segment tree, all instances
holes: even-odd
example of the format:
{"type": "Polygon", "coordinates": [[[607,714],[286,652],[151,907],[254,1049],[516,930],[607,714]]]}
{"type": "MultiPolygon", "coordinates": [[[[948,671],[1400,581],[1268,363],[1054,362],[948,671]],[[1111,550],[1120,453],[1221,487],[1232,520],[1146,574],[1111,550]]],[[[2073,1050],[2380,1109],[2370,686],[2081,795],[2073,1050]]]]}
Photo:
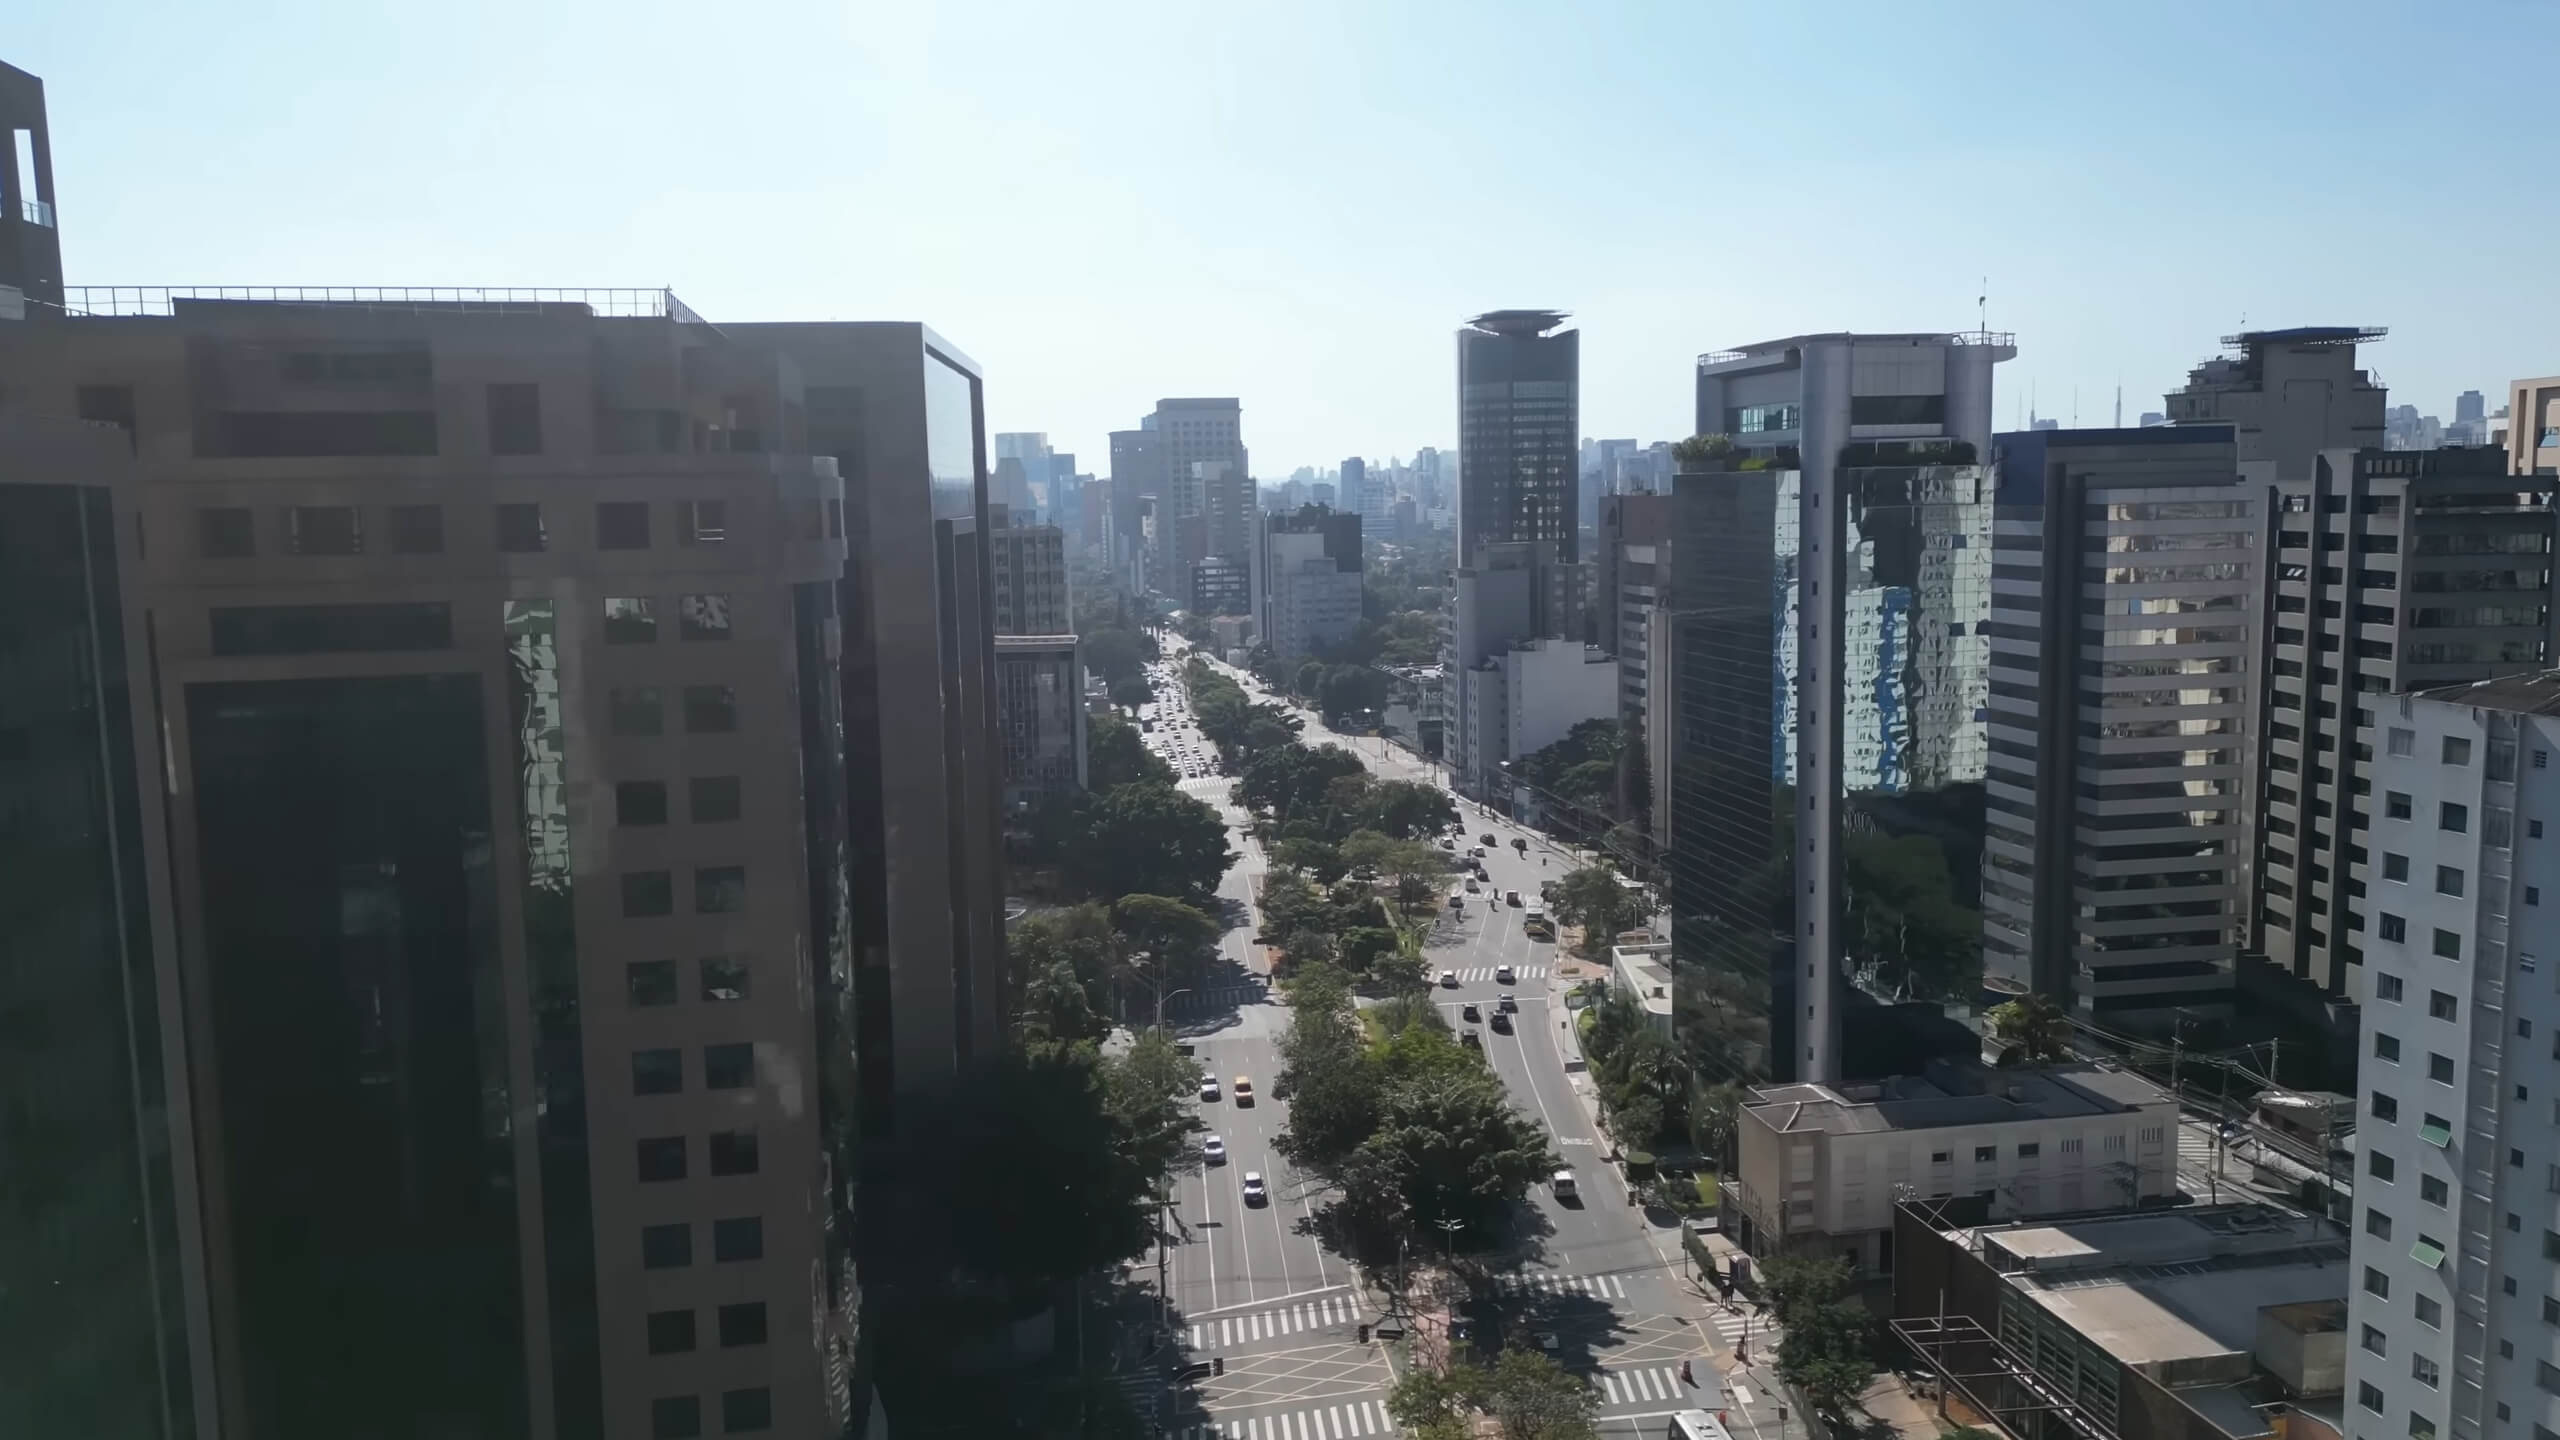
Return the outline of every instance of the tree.
{"type": "Polygon", "coordinates": [[[1113,921],[1125,944],[1128,974],[1152,986],[1152,996],[1160,996],[1176,985],[1202,978],[1217,952],[1220,924],[1193,905],[1161,895],[1139,894],[1123,896],[1112,908],[1113,921]]]}
{"type": "Polygon", "coordinates": [[[1335,665],[1325,669],[1318,694],[1319,709],[1328,720],[1350,714],[1383,708],[1390,696],[1390,679],[1384,672],[1361,665],[1335,665]]]}
{"type": "Polygon", "coordinates": [[[1397,945],[1397,937],[1394,932],[1379,926],[1362,926],[1343,931],[1338,938],[1337,945],[1344,968],[1355,973],[1368,973],[1376,960],[1383,955],[1393,955],[1397,945]]]}
{"type": "Polygon", "coordinates": [[[1087,737],[1088,790],[1098,793],[1121,785],[1148,780],[1170,785],[1174,778],[1171,768],[1146,747],[1139,728],[1115,715],[1096,715],[1089,718],[1087,737]]]}
{"type": "Polygon", "coordinates": [[[1993,1008],[1988,1014],[1993,1035],[2004,1047],[1998,1061],[2003,1065],[2052,1063],[2069,1058],[2072,1027],[2068,1014],[2047,995],[2030,993],[1993,1008]]]}
{"type": "Polygon", "coordinates": [[[1482,1382],[1485,1407],[1494,1416],[1505,1440],[1591,1440],[1597,1434],[1595,1420],[1598,1397],[1592,1385],[1563,1369],[1554,1358],[1533,1349],[1510,1347],[1503,1351],[1482,1382]]]}
{"type": "Polygon", "coordinates": [[[1225,825],[1214,808],[1162,783],[1140,782],[1122,785],[1101,794],[1076,797],[1077,837],[1060,855],[1067,877],[1093,895],[1159,894],[1187,898],[1212,894],[1234,857],[1227,842],[1225,825]]]}
{"type": "Polygon", "coordinates": [[[1245,766],[1237,792],[1238,802],[1284,825],[1300,810],[1317,810],[1332,780],[1348,776],[1365,776],[1366,768],[1354,752],[1339,746],[1308,747],[1294,742],[1257,753],[1245,766]]]}
{"type": "Polygon", "coordinates": [[[1126,1054],[1100,1062],[1105,1106],[1134,1161],[1142,1170],[1159,1176],[1169,1174],[1176,1161],[1188,1154],[1188,1136],[1202,1128],[1193,1100],[1202,1076],[1196,1060],[1181,1054],[1175,1042],[1161,1031],[1150,1029],[1139,1034],[1126,1054]]]}
{"type": "Polygon", "coordinates": [[[1338,847],[1329,841],[1305,836],[1297,836],[1282,840],[1271,849],[1271,857],[1276,863],[1299,871],[1321,883],[1329,884],[1341,877],[1345,869],[1338,847]]]}
{"type": "Polygon", "coordinates": [[[1081,641],[1084,665],[1112,685],[1129,678],[1144,679],[1145,665],[1159,655],[1160,649],[1152,639],[1140,631],[1123,628],[1109,628],[1083,635],[1081,641]]]}
{"type": "Polygon", "coordinates": [[[1292,693],[1311,699],[1318,696],[1322,686],[1326,668],[1321,661],[1308,660],[1297,668],[1289,687],[1292,693]]]}
{"type": "Polygon", "coordinates": [[[1619,933],[1645,921],[1648,911],[1642,894],[1622,884],[1617,874],[1605,865],[1586,865],[1568,873],[1558,881],[1552,905],[1558,921],[1583,929],[1582,952],[1588,959],[1606,955],[1619,933]]]}
{"type": "Polygon", "coordinates": [[[1112,704],[1134,711],[1152,702],[1154,691],[1148,680],[1142,675],[1128,675],[1107,682],[1108,698],[1112,704]]]}
{"type": "Polygon", "coordinates": [[[1736,454],[1736,443],[1731,435],[1720,433],[1699,433],[1673,443],[1672,452],[1675,462],[1685,466],[1703,466],[1710,462],[1736,454]]]}
{"type": "Polygon", "coordinates": [[[1743,1086],[1731,1080],[1700,1088],[1690,1101],[1687,1110],[1693,1144],[1713,1158],[1720,1168],[1730,1163],[1732,1145],[1738,1134],[1739,1110],[1748,1098],[1743,1086]]]}
{"type": "Polygon", "coordinates": [[[1412,781],[1382,781],[1370,787],[1351,823],[1355,829],[1373,830],[1396,839],[1419,840],[1440,834],[1458,821],[1456,807],[1447,793],[1436,786],[1412,781]]]}
{"type": "Polygon", "coordinates": [[[1469,1420],[1487,1389],[1487,1377],[1480,1368],[1458,1359],[1445,1371],[1416,1366],[1397,1381],[1385,1402],[1389,1414],[1403,1432],[1415,1437],[1441,1437],[1445,1440],[1459,1440],[1470,1432],[1469,1420]]]}
{"type": "Polygon", "coordinates": [[[1907,992],[1923,998],[1945,998],[1979,985],[1981,916],[1957,900],[1944,843],[1929,834],[1892,835],[1873,830],[1852,830],[1843,836],[1842,857],[1848,931],[1859,957],[1907,992]]]}
{"type": "Polygon", "coordinates": [[[1017,1034],[1027,1042],[1049,1041],[1058,1042],[1098,1041],[1108,1033],[1109,1023],[1096,1011],[1087,992],[1069,965],[1059,961],[1039,967],[1021,989],[1021,1006],[1017,1020],[1017,1034]]]}
{"type": "Polygon", "coordinates": [[[1112,992],[1123,963],[1122,945],[1107,910],[1098,904],[1086,904],[1025,917],[1007,936],[1007,959],[1023,1002],[1017,1018],[1025,1037],[1063,1041],[1098,1040],[1107,1031],[1112,992]]]}

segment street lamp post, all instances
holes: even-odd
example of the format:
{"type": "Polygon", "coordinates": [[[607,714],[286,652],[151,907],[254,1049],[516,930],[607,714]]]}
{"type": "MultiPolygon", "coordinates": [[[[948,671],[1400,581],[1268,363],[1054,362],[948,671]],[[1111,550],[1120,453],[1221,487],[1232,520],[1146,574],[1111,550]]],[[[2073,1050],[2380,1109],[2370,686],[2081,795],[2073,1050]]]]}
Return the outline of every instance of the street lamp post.
{"type": "Polygon", "coordinates": [[[1183,987],[1172,991],[1159,994],[1156,1001],[1154,1027],[1159,1032],[1163,1029],[1165,1007],[1168,1001],[1191,992],[1193,987],[1183,987]]]}
{"type": "MultiPolygon", "coordinates": [[[[1175,1207],[1170,1198],[1160,1198],[1158,1226],[1159,1337],[1170,1336],[1169,1259],[1166,1236],[1166,1213],[1175,1207]]],[[[1191,992],[1191,986],[1159,994],[1156,1001],[1154,1030],[1161,1035],[1163,1030],[1165,1005],[1169,1000],[1191,992]]]]}

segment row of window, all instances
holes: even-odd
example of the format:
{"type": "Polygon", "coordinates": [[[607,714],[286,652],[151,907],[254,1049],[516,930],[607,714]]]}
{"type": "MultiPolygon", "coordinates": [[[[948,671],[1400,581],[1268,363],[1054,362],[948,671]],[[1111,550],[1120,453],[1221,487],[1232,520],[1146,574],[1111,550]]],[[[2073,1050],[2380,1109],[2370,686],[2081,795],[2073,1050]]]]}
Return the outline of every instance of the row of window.
{"type": "MultiPolygon", "coordinates": [[[[742,792],[739,776],[690,777],[686,783],[689,822],[699,824],[732,822],[741,818],[742,792]]],[[[616,824],[628,827],[649,827],[669,823],[669,791],[665,781],[636,780],[616,782],[616,824]]]]}
{"type": "MultiPolygon", "coordinates": [[[[604,637],[608,644],[652,644],[658,641],[661,627],[658,601],[653,597],[606,597],[603,603],[604,637]]],[[[675,609],[679,639],[688,642],[729,640],[732,629],[730,597],[724,593],[679,594],[675,609]]]]}
{"type": "MultiPolygon", "coordinates": [[[[704,957],[697,962],[698,998],[705,1003],[728,1003],[746,1000],[750,995],[750,960],[742,955],[704,957]]],[[[682,996],[676,960],[670,959],[626,962],[626,985],[631,1005],[644,1008],[676,1004],[682,996]]]]}
{"type": "MultiPolygon", "coordinates": [[[[608,695],[608,723],[611,734],[626,737],[654,737],[664,733],[665,691],[658,687],[613,688],[608,695]]],[[[692,685],[679,688],[680,714],[686,734],[730,733],[738,729],[738,712],[734,688],[723,685],[692,685]]]]}
{"type": "MultiPolygon", "coordinates": [[[[352,505],[282,506],[282,553],[298,555],[360,555],[369,550],[364,508],[352,505]]],[[[383,506],[382,529],[372,543],[392,554],[439,554],[445,551],[444,507],[430,503],[383,506]]],[[[259,552],[256,512],[247,506],[199,507],[197,529],[199,554],[209,559],[251,558],[259,552]]],[[[606,501],[594,505],[593,546],[599,550],[645,550],[653,547],[652,501],[606,501]]],[[[540,502],[511,502],[494,506],[495,548],[508,553],[538,553],[550,549],[550,533],[540,502]]],[[[683,500],[674,502],[674,539],[684,547],[720,545],[727,537],[725,500],[683,500]]],[[[842,538],[841,500],[828,500],[828,538],[842,538]]]]}
{"type": "MultiPolygon", "coordinates": [[[[627,871],[620,876],[622,914],[627,918],[655,918],[674,914],[675,890],[673,872],[667,870],[627,871]]],[[[746,877],[744,866],[697,867],[693,872],[693,912],[699,914],[739,913],[745,909],[746,877]]]]}
{"type": "MultiPolygon", "coordinates": [[[[653,1355],[686,1353],[698,1349],[697,1311],[689,1308],[648,1312],[645,1322],[648,1350],[653,1355]]],[[[720,1348],[736,1348],[766,1344],[769,1332],[765,1303],[758,1301],[721,1305],[716,1308],[716,1332],[720,1348]]]]}
{"type": "MultiPolygon", "coordinates": [[[[757,1132],[752,1129],[712,1132],[707,1138],[708,1173],[716,1178],[758,1174],[760,1162],[757,1132]]],[[[689,1142],[684,1136],[642,1138],[636,1142],[637,1176],[642,1183],[661,1183],[685,1180],[689,1169],[689,1142]]]]}
{"type": "MultiPolygon", "coordinates": [[[[756,1433],[771,1430],[773,1412],[770,1391],[766,1386],[723,1391],[718,1395],[722,1434],[756,1433]]],[[[691,1395],[653,1398],[651,1409],[651,1440],[695,1440],[704,1435],[702,1397],[691,1395]]]]}
{"type": "MultiPolygon", "coordinates": [[[[636,1049],[632,1055],[632,1083],[634,1095],[649,1096],[683,1093],[685,1078],[684,1054],[679,1047],[636,1049]]],[[[702,1046],[703,1089],[713,1091],[751,1088],[756,1080],[753,1042],[733,1042],[702,1046]]]]}

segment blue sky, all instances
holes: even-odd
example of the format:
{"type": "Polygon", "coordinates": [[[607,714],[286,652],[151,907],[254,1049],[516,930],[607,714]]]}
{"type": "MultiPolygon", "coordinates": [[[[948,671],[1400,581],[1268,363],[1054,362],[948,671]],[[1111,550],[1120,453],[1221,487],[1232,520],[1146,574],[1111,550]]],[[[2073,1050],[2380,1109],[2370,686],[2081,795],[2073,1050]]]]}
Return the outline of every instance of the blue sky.
{"type": "Polygon", "coordinates": [[[2454,392],[2560,370],[2560,189],[2540,172],[2553,120],[2532,58],[2560,54],[2560,6],[2538,3],[1796,3],[1325,0],[1160,5],[444,0],[435,4],[16,1],[2,58],[47,79],[67,268],[72,283],[667,285],[712,319],[919,318],[985,366],[991,427],[1040,430],[1104,470],[1106,437],[1168,394],[1239,394],[1258,474],[1453,441],[1455,326],[1488,307],[1564,307],[1583,329],[1585,433],[1660,439],[1687,433],[1695,352],[1807,330],[1969,328],[1987,274],[1990,325],[2019,335],[1996,402],[2006,428],[2032,391],[2043,413],[2106,423],[2120,382],[2128,421],[2239,325],[2386,324],[2370,362],[2400,400],[2450,417],[2454,392]]]}

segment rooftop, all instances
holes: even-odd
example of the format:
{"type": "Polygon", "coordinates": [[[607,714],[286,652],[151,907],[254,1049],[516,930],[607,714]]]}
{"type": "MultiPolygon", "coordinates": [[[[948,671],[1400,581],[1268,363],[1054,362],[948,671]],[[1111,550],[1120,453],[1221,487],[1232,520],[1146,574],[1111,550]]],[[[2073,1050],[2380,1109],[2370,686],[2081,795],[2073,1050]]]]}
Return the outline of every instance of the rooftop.
{"type": "Polygon", "coordinates": [[[1486,312],[1473,317],[1468,322],[1471,327],[1504,336],[1531,337],[1541,335],[1563,324],[1571,313],[1558,310],[1528,309],[1509,309],[1486,312]]]}
{"type": "Polygon", "coordinates": [[[397,311],[526,314],[581,312],[598,316],[658,318],[701,324],[701,317],[664,288],[529,287],[116,286],[74,286],[64,289],[64,313],[83,317],[168,317],[188,308],[228,305],[305,306],[397,311]]]}
{"type": "Polygon", "coordinates": [[[2118,1113],[2170,1102],[2167,1092],[2132,1072],[2092,1063],[2008,1070],[1938,1062],[1925,1075],[1840,1087],[1811,1083],[1762,1087],[1745,1107],[1757,1118],[1780,1132],[1821,1131],[1838,1134],[1931,1129],[2118,1113]]]}
{"type": "Polygon", "coordinates": [[[2373,326],[2305,326],[2280,329],[2245,331],[2222,337],[2221,343],[2226,347],[2245,350],[2273,344],[2298,345],[2349,345],[2380,340],[2388,334],[2387,327],[2373,326]]]}
{"type": "Polygon", "coordinates": [[[1816,342],[1838,342],[1878,346],[1910,346],[1933,345],[1959,346],[1990,345],[2015,349],[2014,333],[1981,331],[1969,332],[1827,332],[1802,334],[1699,354],[1697,364],[1702,368],[1782,357],[1788,351],[1816,342]]]}
{"type": "Polygon", "coordinates": [[[2415,692],[2415,698],[2449,704],[2510,711],[2523,714],[2560,715],[2560,670],[2547,670],[2542,672],[2512,675],[2461,685],[2444,686],[2415,692]]]}

